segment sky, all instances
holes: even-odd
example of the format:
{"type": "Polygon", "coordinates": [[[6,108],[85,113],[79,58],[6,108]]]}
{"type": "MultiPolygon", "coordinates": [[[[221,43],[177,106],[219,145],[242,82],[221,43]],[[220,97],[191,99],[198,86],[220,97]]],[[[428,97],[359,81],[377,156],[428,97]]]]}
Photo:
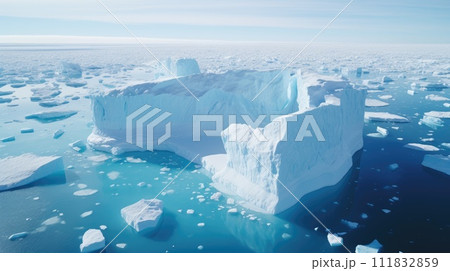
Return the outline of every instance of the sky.
{"type": "MultiPolygon", "coordinates": [[[[215,40],[240,41],[298,42],[307,42],[344,8],[350,0],[173,0],[101,0],[136,36],[152,39],[215,40]]],[[[386,43],[450,43],[450,0],[355,0],[316,41],[321,42],[386,43]]],[[[115,21],[113,16],[96,0],[0,0],[0,42],[8,41],[12,43],[22,37],[27,36],[29,41],[39,40],[38,36],[51,36],[57,39],[62,36],[105,37],[111,38],[130,37],[129,33],[115,21]]]]}

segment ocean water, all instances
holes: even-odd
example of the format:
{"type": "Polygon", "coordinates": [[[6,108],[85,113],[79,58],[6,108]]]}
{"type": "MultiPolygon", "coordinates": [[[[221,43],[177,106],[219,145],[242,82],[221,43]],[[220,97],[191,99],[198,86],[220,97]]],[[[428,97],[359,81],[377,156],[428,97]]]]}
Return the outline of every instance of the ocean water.
{"type": "MultiPolygon", "coordinates": [[[[153,235],[139,234],[129,227],[107,248],[105,252],[347,252],[343,247],[331,247],[327,240],[327,231],[299,204],[276,216],[257,213],[234,204],[228,204],[226,194],[218,201],[211,200],[210,196],[217,191],[210,185],[211,181],[197,165],[191,164],[181,174],[180,171],[190,162],[170,152],[137,152],[116,156],[88,149],[80,154],[67,145],[77,140],[85,141],[93,128],[89,94],[103,88],[113,88],[164,77],[164,73],[141,48],[125,48],[106,46],[5,46],[0,48],[0,81],[8,82],[0,91],[12,91],[12,102],[0,104],[0,138],[14,135],[17,140],[0,144],[0,158],[31,152],[40,155],[62,155],[66,170],[27,186],[0,193],[0,252],[79,252],[82,234],[88,229],[107,226],[103,233],[109,243],[126,225],[120,214],[120,209],[143,198],[152,199],[179,173],[178,178],[158,197],[164,201],[164,215],[160,229],[153,235]],[[67,119],[51,122],[43,122],[24,118],[29,114],[49,109],[30,101],[31,89],[53,82],[58,83],[61,94],[57,97],[70,102],[50,110],[77,110],[77,114],[67,119]],[[85,86],[77,88],[67,86],[58,73],[62,61],[81,64],[85,86]],[[94,195],[79,197],[72,194],[85,187],[98,190],[94,195]],[[9,235],[24,231],[29,232],[28,237],[10,242],[9,235]],[[59,139],[53,139],[53,132],[59,129],[66,131],[59,139]],[[10,82],[28,82],[24,87],[12,88],[10,82]],[[34,134],[20,134],[21,128],[34,128],[34,134]],[[241,213],[234,215],[226,213],[229,208],[237,208],[241,213]],[[100,155],[106,156],[102,162],[92,161],[100,155]],[[189,209],[196,211],[191,216],[185,212],[189,209]],[[92,215],[82,218],[82,214],[90,211],[92,215]],[[144,160],[134,164],[131,158],[144,160]],[[119,248],[115,244],[126,244],[125,248],[119,248]],[[170,171],[160,171],[165,166],[170,171]]],[[[332,49],[317,47],[293,64],[297,67],[325,74],[341,73],[343,67],[349,70],[348,77],[352,82],[360,83],[364,80],[379,80],[386,74],[395,80],[378,92],[370,92],[367,97],[386,101],[390,106],[370,108],[366,111],[379,111],[402,115],[409,119],[410,123],[367,122],[364,128],[364,148],[354,156],[354,165],[345,178],[336,186],[324,188],[302,198],[302,202],[334,233],[344,238],[344,243],[351,251],[359,244],[367,244],[376,239],[383,245],[382,252],[448,252],[448,239],[450,235],[450,196],[450,176],[420,166],[425,152],[404,148],[405,143],[432,144],[440,149],[436,154],[450,155],[450,150],[440,144],[450,142],[450,119],[443,119],[444,126],[434,129],[418,123],[426,111],[450,111],[443,101],[434,101],[424,98],[431,93],[450,98],[449,90],[435,91],[419,91],[413,96],[406,94],[412,83],[431,82],[450,82],[448,63],[450,56],[448,48],[420,48],[377,50],[332,49]],[[365,135],[376,132],[377,126],[389,129],[389,135],[384,138],[374,138],[365,135]],[[362,67],[370,73],[356,76],[356,67],[362,67]],[[381,99],[379,95],[392,95],[393,98],[381,99]],[[400,166],[394,170],[388,167],[395,163],[400,166]]],[[[263,47],[255,51],[253,46],[228,47],[193,47],[174,45],[152,47],[160,58],[196,57],[203,72],[220,72],[230,69],[264,69],[284,67],[298,47],[263,47]]]]}

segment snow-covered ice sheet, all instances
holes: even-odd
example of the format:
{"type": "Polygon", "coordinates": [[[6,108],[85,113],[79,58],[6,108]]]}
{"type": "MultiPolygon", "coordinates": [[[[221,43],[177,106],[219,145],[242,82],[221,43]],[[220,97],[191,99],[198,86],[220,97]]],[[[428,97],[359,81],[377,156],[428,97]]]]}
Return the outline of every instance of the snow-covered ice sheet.
{"type": "Polygon", "coordinates": [[[48,176],[54,173],[64,170],[64,167],[62,157],[58,156],[38,156],[28,153],[18,156],[14,156],[0,159],[0,191],[14,188],[28,184],[48,176]]]}

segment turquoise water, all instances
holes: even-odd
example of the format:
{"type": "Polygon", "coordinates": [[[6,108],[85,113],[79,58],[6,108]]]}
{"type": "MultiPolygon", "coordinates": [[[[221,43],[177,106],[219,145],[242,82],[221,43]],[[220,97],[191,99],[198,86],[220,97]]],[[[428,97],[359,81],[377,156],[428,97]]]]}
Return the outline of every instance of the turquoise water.
{"type": "MultiPolygon", "coordinates": [[[[0,158],[31,152],[40,155],[62,155],[66,170],[28,186],[9,191],[0,192],[0,252],[79,252],[82,234],[88,229],[107,226],[103,233],[109,243],[126,225],[120,214],[120,209],[143,198],[152,199],[190,162],[169,152],[128,153],[117,157],[88,149],[80,154],[67,145],[77,140],[85,140],[92,130],[92,118],[89,99],[85,97],[100,86],[97,80],[132,80],[129,78],[145,78],[145,69],[128,64],[114,68],[102,62],[100,72],[85,72],[87,88],[70,88],[61,83],[62,96],[73,95],[81,98],[54,108],[58,110],[77,110],[78,114],[67,119],[48,123],[25,119],[26,114],[47,110],[30,101],[30,89],[38,85],[29,85],[15,90],[9,85],[2,87],[1,91],[14,90],[16,99],[12,103],[0,104],[0,138],[15,135],[16,141],[0,144],[0,158]],[[94,195],[79,197],[72,194],[85,186],[99,191],[94,195]],[[9,235],[24,231],[31,233],[23,239],[14,241],[8,240],[9,235]],[[107,161],[97,163],[89,158],[106,154],[107,161]],[[61,128],[66,132],[58,139],[53,139],[53,132],[61,128]],[[21,128],[34,128],[34,134],[20,134],[21,128]],[[128,157],[143,159],[145,163],[130,163],[128,157]],[[55,224],[45,226],[41,223],[49,219],[55,224]],[[92,215],[82,218],[81,214],[92,210],[92,215]],[[113,180],[107,175],[112,172],[118,177],[113,180]],[[164,167],[171,168],[168,172],[160,171],[164,167]]],[[[449,177],[421,166],[424,152],[403,148],[404,144],[413,142],[440,146],[439,154],[450,155],[450,150],[439,145],[450,140],[449,120],[444,120],[444,126],[435,130],[417,123],[425,111],[450,111],[440,102],[426,100],[425,96],[432,93],[420,91],[414,96],[406,94],[411,82],[419,82],[416,74],[407,74],[407,79],[397,79],[399,71],[388,74],[396,80],[380,93],[369,93],[368,97],[379,99],[378,95],[392,94],[388,107],[371,108],[367,111],[384,111],[408,117],[412,122],[399,124],[381,123],[365,123],[364,134],[375,132],[377,125],[388,129],[390,133],[386,138],[364,137],[364,148],[354,156],[354,167],[338,185],[312,193],[301,200],[333,231],[342,236],[347,247],[352,250],[359,244],[366,244],[377,238],[384,246],[383,251],[394,252],[448,252],[446,240],[450,233],[450,218],[448,214],[450,181],[449,177]],[[349,227],[342,219],[359,223],[356,229],[349,227]],[[396,162],[400,167],[393,172],[388,166],[396,162]],[[421,142],[419,138],[434,138],[433,142],[421,142]],[[391,213],[385,213],[381,209],[389,209],[391,213]]],[[[219,202],[209,199],[216,191],[210,184],[211,180],[202,173],[198,165],[190,164],[159,198],[164,201],[164,215],[160,230],[152,235],[137,234],[130,226],[107,248],[105,252],[345,252],[344,247],[329,247],[325,230],[300,204],[277,216],[260,214],[241,207],[237,204],[227,204],[227,196],[222,196],[219,202]],[[227,210],[235,207],[244,214],[230,215],[227,210]],[[192,216],[186,213],[187,209],[196,210],[192,216]],[[115,246],[123,243],[127,244],[125,248],[115,246]]],[[[357,82],[363,79],[380,78],[384,73],[372,68],[370,73],[356,79],[353,72],[350,79],[357,82]]],[[[36,61],[32,61],[37,68],[26,73],[37,74],[53,65],[48,64],[36,65],[36,61]]],[[[16,67],[13,62],[1,72],[4,79],[8,77],[7,70],[16,67]]],[[[436,94],[450,98],[448,89],[436,94]]],[[[37,55],[37,50],[26,53],[37,55]]],[[[428,81],[437,79],[429,75],[428,81]]]]}

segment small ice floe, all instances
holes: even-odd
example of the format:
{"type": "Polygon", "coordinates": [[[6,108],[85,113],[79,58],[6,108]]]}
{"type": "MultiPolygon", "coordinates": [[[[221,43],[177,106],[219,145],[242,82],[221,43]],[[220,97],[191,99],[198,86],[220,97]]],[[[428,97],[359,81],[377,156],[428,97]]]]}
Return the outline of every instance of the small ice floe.
{"type": "Polygon", "coordinates": [[[378,253],[382,246],[376,239],[367,245],[357,245],[355,251],[355,253],[378,253]]]}
{"type": "Polygon", "coordinates": [[[107,175],[107,177],[111,180],[115,180],[119,177],[120,173],[116,171],[111,171],[113,172],[109,172],[107,175]]]}
{"type": "Polygon", "coordinates": [[[421,138],[419,139],[423,142],[433,142],[434,140],[434,138],[421,138]]]}
{"type": "Polygon", "coordinates": [[[238,212],[237,208],[232,208],[227,211],[229,214],[237,214],[238,212]]]}
{"type": "Polygon", "coordinates": [[[450,101],[450,99],[445,97],[433,94],[431,94],[424,97],[428,100],[435,101],[450,101]]]}
{"type": "Polygon", "coordinates": [[[365,213],[362,213],[361,216],[362,219],[367,219],[368,217],[369,216],[365,213]]]}
{"type": "Polygon", "coordinates": [[[80,189],[84,189],[87,188],[87,185],[82,183],[78,184],[77,183],[77,187],[80,189]]]}
{"type": "Polygon", "coordinates": [[[235,204],[235,200],[232,198],[228,198],[226,203],[229,205],[234,205],[235,204]]]}
{"type": "Polygon", "coordinates": [[[23,128],[19,131],[23,134],[30,133],[34,133],[34,129],[32,128],[23,128]]]}
{"type": "Polygon", "coordinates": [[[64,134],[64,131],[60,129],[56,131],[55,131],[53,135],[54,140],[55,139],[58,139],[60,137],[64,134]]]}
{"type": "Polygon", "coordinates": [[[443,106],[449,108],[450,107],[450,103],[444,103],[443,106]]]}
{"type": "Polygon", "coordinates": [[[330,246],[335,247],[344,245],[343,244],[343,238],[335,235],[331,233],[328,233],[327,237],[328,243],[329,241],[330,246]]]}
{"type": "Polygon", "coordinates": [[[87,82],[82,80],[70,80],[70,81],[65,82],[66,86],[77,88],[83,87],[83,86],[87,85],[87,82]]]}
{"type": "Polygon", "coordinates": [[[91,210],[89,211],[84,212],[79,216],[82,218],[88,217],[89,216],[93,214],[93,211],[91,210]]]}
{"type": "Polygon", "coordinates": [[[397,115],[386,112],[365,112],[364,116],[365,120],[370,121],[390,122],[401,122],[399,123],[405,122],[409,122],[409,120],[407,118],[397,115]]]}
{"type": "Polygon", "coordinates": [[[163,201],[156,199],[143,199],[133,204],[128,206],[121,209],[121,217],[125,220],[127,224],[134,228],[137,232],[146,231],[155,231],[158,227],[160,223],[163,212],[163,201]]]}
{"type": "Polygon", "coordinates": [[[99,163],[106,161],[107,160],[111,158],[109,157],[104,154],[101,154],[96,156],[91,156],[87,158],[90,162],[91,161],[99,163]]]}
{"type": "Polygon", "coordinates": [[[445,174],[450,175],[450,156],[438,155],[425,155],[423,161],[422,160],[422,165],[428,168],[441,172],[445,174]]]}
{"type": "Polygon", "coordinates": [[[219,201],[222,195],[222,194],[221,192],[217,192],[213,194],[210,198],[212,200],[219,201]]]}
{"type": "Polygon", "coordinates": [[[86,150],[86,146],[84,142],[80,140],[77,140],[77,141],[70,143],[69,146],[74,150],[78,152],[84,152],[86,150]]]}
{"type": "Polygon", "coordinates": [[[123,249],[128,245],[126,243],[120,243],[116,244],[116,247],[121,248],[119,249],[123,249]]]}
{"type": "Polygon", "coordinates": [[[50,218],[49,218],[41,223],[42,226],[49,226],[58,224],[62,222],[61,218],[59,216],[55,216],[50,218]]]}
{"type": "Polygon", "coordinates": [[[348,226],[351,229],[356,229],[359,225],[359,223],[350,221],[349,220],[341,219],[341,223],[343,223],[343,224],[348,226]]]}
{"type": "Polygon", "coordinates": [[[433,129],[437,129],[438,127],[442,127],[444,126],[444,122],[439,118],[425,115],[418,123],[420,125],[425,125],[433,129]]]}
{"type": "Polygon", "coordinates": [[[370,133],[366,134],[366,136],[376,138],[382,138],[386,137],[381,134],[377,132],[378,133],[370,133]]]}
{"type": "Polygon", "coordinates": [[[391,78],[387,76],[383,76],[381,81],[384,83],[387,83],[395,81],[391,78]]]}
{"type": "Polygon", "coordinates": [[[450,118],[450,111],[432,111],[424,113],[425,116],[433,117],[438,118],[450,118]]]}
{"type": "Polygon", "coordinates": [[[198,223],[197,226],[200,227],[204,227],[205,225],[205,223],[201,222],[202,223],[198,223]]]}
{"type": "Polygon", "coordinates": [[[52,122],[62,120],[70,117],[78,113],[77,111],[49,111],[45,112],[40,112],[28,115],[24,118],[29,119],[35,119],[42,122],[52,122]]]}
{"type": "Polygon", "coordinates": [[[132,163],[146,163],[146,161],[139,158],[129,157],[127,157],[126,160],[127,162],[132,163]]]}
{"type": "Polygon", "coordinates": [[[8,137],[7,137],[0,139],[0,141],[6,143],[6,142],[10,142],[15,141],[15,136],[10,136],[8,137]]]}
{"type": "Polygon", "coordinates": [[[384,128],[377,126],[376,131],[385,137],[389,134],[388,130],[384,128]]]}
{"type": "Polygon", "coordinates": [[[82,242],[80,246],[80,251],[83,253],[94,252],[103,249],[105,246],[105,239],[101,231],[97,229],[88,229],[84,234],[82,238],[82,242]]]}
{"type": "Polygon", "coordinates": [[[382,107],[387,106],[390,104],[383,101],[375,99],[371,99],[367,98],[365,101],[365,106],[368,107],[382,107]]]}
{"type": "Polygon", "coordinates": [[[20,240],[18,239],[23,239],[28,236],[29,233],[27,232],[20,232],[18,233],[17,233],[10,235],[8,239],[11,241],[20,240]]]}
{"type": "Polygon", "coordinates": [[[407,90],[407,94],[412,96],[415,95],[415,91],[413,90],[407,90]]]}
{"type": "Polygon", "coordinates": [[[59,172],[64,170],[64,167],[62,157],[58,156],[37,156],[29,153],[27,154],[23,154],[19,156],[13,156],[0,159],[0,191],[14,188],[28,184],[48,176],[54,173],[59,172]]]}
{"type": "Polygon", "coordinates": [[[164,167],[160,169],[160,172],[166,172],[170,171],[170,168],[166,167],[164,167]]]}
{"type": "Polygon", "coordinates": [[[98,190],[92,189],[84,189],[76,191],[73,194],[73,195],[78,196],[89,196],[94,194],[98,192],[98,190]]]}
{"type": "Polygon", "coordinates": [[[202,245],[200,245],[196,248],[201,251],[202,250],[204,249],[204,246],[202,245]]]}
{"type": "Polygon", "coordinates": [[[441,145],[446,148],[449,149],[450,149],[450,143],[442,143],[441,145]]]}
{"type": "Polygon", "coordinates": [[[99,229],[100,228],[102,230],[106,230],[107,228],[107,226],[105,225],[100,225],[99,229]]]}
{"type": "Polygon", "coordinates": [[[292,236],[291,235],[287,233],[284,233],[281,235],[282,239],[287,240],[292,238],[292,236]]]}
{"type": "Polygon", "coordinates": [[[404,145],[404,147],[416,150],[425,151],[439,151],[439,148],[435,147],[436,146],[431,145],[416,143],[407,143],[409,144],[404,145]]]}
{"type": "Polygon", "coordinates": [[[140,182],[136,185],[139,187],[145,187],[146,185],[146,183],[144,182],[140,182]]]}
{"type": "Polygon", "coordinates": [[[391,212],[391,210],[387,209],[382,209],[382,213],[383,212],[387,214],[391,212]]]}
{"type": "Polygon", "coordinates": [[[393,171],[399,168],[399,165],[396,163],[392,163],[394,164],[389,165],[389,169],[392,171],[393,171]]]}
{"type": "Polygon", "coordinates": [[[62,105],[69,103],[68,101],[64,100],[50,99],[52,100],[48,100],[40,101],[39,104],[40,106],[45,107],[54,107],[62,105]]]}
{"type": "Polygon", "coordinates": [[[378,97],[381,99],[385,100],[393,98],[393,96],[391,95],[379,95],[378,97]]]}

